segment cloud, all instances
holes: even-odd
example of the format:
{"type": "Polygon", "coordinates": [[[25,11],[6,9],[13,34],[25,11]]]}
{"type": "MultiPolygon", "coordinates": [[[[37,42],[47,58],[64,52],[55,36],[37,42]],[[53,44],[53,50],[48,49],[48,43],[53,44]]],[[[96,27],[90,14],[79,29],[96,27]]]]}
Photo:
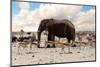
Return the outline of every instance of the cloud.
{"type": "Polygon", "coordinates": [[[76,19],[74,20],[75,24],[74,22],[76,29],[76,30],[81,31],[95,31],[95,10],[94,9],[87,11],[79,13],[82,15],[76,17],[76,19]]]}
{"type": "Polygon", "coordinates": [[[72,21],[76,28],[76,30],[91,30],[93,28],[94,30],[95,26],[94,27],[95,23],[95,19],[94,18],[95,12],[96,11],[92,10],[85,12],[81,11],[82,6],[71,5],[67,5],[53,4],[40,4],[40,7],[36,9],[32,10],[34,11],[29,11],[29,3],[27,2],[22,2],[18,3],[20,4],[20,9],[21,9],[18,15],[14,16],[13,15],[12,22],[12,31],[20,31],[20,29],[22,29],[26,31],[37,31],[39,25],[41,20],[45,18],[49,18],[62,19],[68,19],[72,21]],[[88,27],[84,26],[87,25],[88,25],[88,27]],[[91,27],[90,25],[91,23],[91,27]]]}

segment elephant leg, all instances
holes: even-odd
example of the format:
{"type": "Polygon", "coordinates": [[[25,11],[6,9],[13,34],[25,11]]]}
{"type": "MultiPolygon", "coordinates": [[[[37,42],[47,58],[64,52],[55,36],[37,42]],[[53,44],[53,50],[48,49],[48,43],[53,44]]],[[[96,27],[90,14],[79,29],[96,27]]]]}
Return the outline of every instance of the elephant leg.
{"type": "MultiPolygon", "coordinates": [[[[49,41],[53,40],[51,39],[51,35],[52,34],[48,33],[48,41],[49,41]]],[[[49,45],[47,41],[47,43],[47,48],[50,48],[50,42],[49,45]]]]}
{"type": "Polygon", "coordinates": [[[69,39],[68,40],[68,44],[69,42],[68,49],[68,53],[72,53],[70,50],[70,48],[73,43],[73,41],[69,39]]]}
{"type": "MultiPolygon", "coordinates": [[[[48,41],[55,41],[55,36],[53,34],[49,33],[48,36],[48,41]]],[[[56,47],[55,46],[54,42],[52,47],[56,47]]]]}
{"type": "MultiPolygon", "coordinates": [[[[55,36],[54,35],[51,36],[52,38],[53,43],[55,41],[55,36]]],[[[53,44],[52,47],[56,48],[54,47],[56,47],[54,43],[53,44]]]]}

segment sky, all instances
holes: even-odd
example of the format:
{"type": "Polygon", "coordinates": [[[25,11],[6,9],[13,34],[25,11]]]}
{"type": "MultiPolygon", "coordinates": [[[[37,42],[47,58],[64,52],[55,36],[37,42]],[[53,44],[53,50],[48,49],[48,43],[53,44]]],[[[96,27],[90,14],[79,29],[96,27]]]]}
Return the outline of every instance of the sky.
{"type": "Polygon", "coordinates": [[[68,19],[75,25],[76,31],[94,31],[95,29],[95,8],[94,6],[78,5],[72,5],[56,4],[52,4],[42,3],[26,2],[21,2],[13,1],[12,4],[12,31],[20,31],[22,29],[26,31],[37,31],[39,25],[42,19],[48,18],[63,19],[68,19]]]}

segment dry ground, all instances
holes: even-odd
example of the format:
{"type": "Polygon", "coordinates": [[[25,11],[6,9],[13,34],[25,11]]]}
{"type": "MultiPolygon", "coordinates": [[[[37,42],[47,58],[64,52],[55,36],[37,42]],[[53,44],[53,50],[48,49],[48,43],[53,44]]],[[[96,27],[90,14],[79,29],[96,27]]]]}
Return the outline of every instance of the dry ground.
{"type": "Polygon", "coordinates": [[[51,63],[55,63],[70,62],[85,61],[94,61],[95,59],[95,47],[92,47],[88,45],[89,46],[80,46],[80,48],[78,47],[71,47],[71,52],[73,53],[68,54],[68,48],[66,45],[65,49],[66,53],[62,53],[62,52],[60,47],[52,48],[38,48],[35,46],[32,47],[32,50],[31,50],[27,47],[26,49],[20,48],[20,50],[18,53],[18,49],[16,45],[15,47],[13,43],[12,48],[12,65],[25,65],[29,64],[27,65],[32,64],[42,64],[51,63]]]}

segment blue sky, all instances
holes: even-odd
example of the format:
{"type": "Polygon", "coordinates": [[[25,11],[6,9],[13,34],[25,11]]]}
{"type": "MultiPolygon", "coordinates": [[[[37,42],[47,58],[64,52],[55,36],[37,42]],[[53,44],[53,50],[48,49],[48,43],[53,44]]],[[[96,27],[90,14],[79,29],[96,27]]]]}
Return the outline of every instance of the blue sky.
{"type": "MultiPolygon", "coordinates": [[[[13,1],[12,4],[12,15],[14,16],[19,13],[20,9],[20,7],[19,2],[13,1]]],[[[31,11],[35,9],[39,8],[40,4],[41,3],[29,3],[29,11],[31,11]]]]}
{"type": "Polygon", "coordinates": [[[30,11],[35,9],[38,8],[39,8],[40,4],[38,3],[29,3],[29,7],[30,5],[29,9],[30,11]]]}
{"type": "Polygon", "coordinates": [[[17,2],[12,2],[12,15],[15,15],[19,13],[20,9],[19,3],[17,2]]]}
{"type": "MultiPolygon", "coordinates": [[[[14,1],[12,3],[12,15],[14,16],[19,13],[20,9],[20,6],[18,2],[14,1]]],[[[41,3],[34,3],[30,2],[29,5],[29,11],[31,11],[35,9],[39,8],[41,3]]],[[[92,9],[96,9],[95,8],[94,6],[89,6],[83,5],[85,6],[82,6],[81,10],[84,11],[88,11],[92,9]]]]}
{"type": "Polygon", "coordinates": [[[94,6],[82,6],[82,8],[80,8],[84,11],[87,11],[92,9],[96,9],[95,8],[94,6]]]}

